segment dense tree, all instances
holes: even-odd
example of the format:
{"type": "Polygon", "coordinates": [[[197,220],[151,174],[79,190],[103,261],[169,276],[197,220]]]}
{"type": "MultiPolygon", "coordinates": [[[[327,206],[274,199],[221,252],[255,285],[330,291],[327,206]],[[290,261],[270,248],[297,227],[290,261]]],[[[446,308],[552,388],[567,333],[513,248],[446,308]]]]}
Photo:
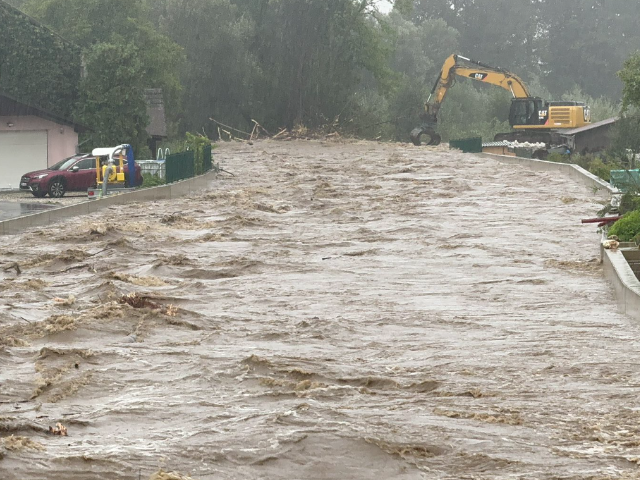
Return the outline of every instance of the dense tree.
{"type": "Polygon", "coordinates": [[[5,0],[6,2],[7,3],[12,6],[18,8],[23,8],[23,7],[28,0],[5,0]]]}
{"type": "Polygon", "coordinates": [[[374,18],[371,2],[347,0],[161,0],[153,3],[152,11],[163,31],[183,47],[187,56],[189,68],[183,72],[186,102],[191,115],[186,127],[200,129],[214,126],[206,119],[216,117],[243,129],[251,129],[253,118],[268,128],[290,127],[299,122],[313,127],[328,122],[343,113],[365,72],[370,72],[376,79],[383,80],[387,67],[381,28],[374,18]]]}
{"type": "Polygon", "coordinates": [[[264,73],[264,80],[258,93],[259,97],[276,101],[269,109],[272,125],[285,125],[290,127],[297,123],[320,125],[332,120],[343,111],[360,80],[363,70],[372,74],[381,81],[386,73],[385,52],[380,36],[384,33],[368,15],[369,2],[355,2],[351,0],[272,0],[261,13],[262,17],[256,20],[255,44],[259,61],[264,73]],[[270,42],[256,41],[268,37],[270,42]]]}
{"type": "Polygon", "coordinates": [[[395,33],[391,49],[392,53],[389,60],[391,68],[396,74],[394,87],[389,95],[388,113],[393,120],[393,137],[398,138],[405,138],[408,132],[414,127],[426,99],[440,71],[443,61],[458,44],[459,33],[440,19],[428,20],[416,25],[402,16],[397,12],[392,12],[388,20],[390,25],[395,33]]]}
{"type": "MultiPolygon", "coordinates": [[[[163,87],[169,113],[178,129],[217,134],[210,116],[241,130],[251,130],[254,119],[270,130],[302,124],[314,128],[339,121],[343,129],[362,136],[404,139],[414,125],[444,60],[452,53],[461,53],[482,62],[511,70],[525,80],[533,94],[548,99],[583,100],[591,104],[594,120],[615,114],[623,85],[614,74],[640,42],[640,31],[636,26],[640,3],[623,0],[397,0],[390,15],[381,15],[374,0],[25,0],[28,12],[86,50],[87,58],[106,54],[102,49],[131,47],[126,55],[137,57],[142,87],[163,87]]],[[[445,137],[479,133],[488,138],[499,129],[505,130],[510,94],[496,87],[461,80],[452,89],[442,109],[440,127],[445,137]]],[[[625,102],[632,95],[633,68],[624,68],[625,102]]]]}
{"type": "Polygon", "coordinates": [[[540,0],[538,12],[540,36],[538,41],[542,47],[539,56],[545,70],[547,83],[551,91],[557,95],[572,88],[573,84],[579,85],[584,92],[594,97],[607,96],[614,98],[620,95],[621,84],[615,79],[615,72],[620,69],[625,59],[640,40],[640,33],[637,28],[637,19],[640,12],[640,3],[626,0],[566,0],[559,2],[548,0],[540,0]]]}
{"type": "MultiPolygon", "coordinates": [[[[142,0],[28,0],[27,11],[32,15],[55,31],[60,32],[69,40],[82,47],[88,57],[99,56],[114,63],[106,66],[106,71],[119,69],[121,65],[117,56],[105,55],[106,45],[118,46],[115,51],[124,44],[136,47],[127,49],[128,61],[132,63],[135,55],[136,71],[140,76],[134,85],[149,88],[162,88],[169,119],[174,121],[179,115],[181,104],[180,94],[181,86],[178,72],[182,61],[182,50],[165,35],[160,34],[148,18],[148,10],[142,0]]],[[[140,92],[126,89],[127,84],[119,85],[113,84],[113,91],[119,89],[121,96],[119,117],[136,114],[126,105],[140,92]]],[[[139,132],[121,131],[120,142],[127,141],[130,135],[136,139],[139,132]]],[[[104,87],[116,81],[114,77],[108,75],[103,79],[104,87]]],[[[87,61],[86,69],[88,74],[91,67],[87,61]]]]}
{"type": "Polygon", "coordinates": [[[618,74],[624,84],[623,93],[623,105],[626,110],[630,105],[640,109],[640,52],[637,52],[628,59],[626,61],[622,69],[618,74]]]}
{"type": "Polygon", "coordinates": [[[131,144],[137,153],[144,148],[147,136],[145,130],[148,120],[143,92],[144,86],[144,70],[137,48],[131,44],[123,44],[101,43],[92,48],[86,59],[87,73],[81,84],[80,99],[75,114],[78,121],[94,129],[88,149],[98,146],[111,146],[126,142],[131,144]]]}
{"type": "Polygon", "coordinates": [[[613,144],[617,152],[619,157],[628,157],[629,150],[637,155],[640,153],[640,50],[627,59],[624,64],[618,75],[624,84],[623,91],[623,105],[621,118],[617,123],[614,132],[613,144]]]}
{"type": "Polygon", "coordinates": [[[33,20],[18,10],[0,2],[0,88],[3,92],[31,105],[39,107],[66,118],[71,118],[71,112],[77,99],[81,70],[81,52],[78,47],[33,20]]]}
{"type": "Polygon", "coordinates": [[[614,79],[614,72],[620,68],[624,60],[640,41],[640,32],[637,28],[637,19],[640,15],[640,3],[622,0],[416,0],[412,18],[417,23],[432,18],[440,18],[460,32],[460,53],[484,62],[514,71],[527,81],[541,74],[551,93],[558,96],[578,85],[585,93],[594,97],[607,96],[613,99],[619,95],[621,84],[614,79]]]}
{"type": "Polygon", "coordinates": [[[449,54],[459,53],[491,65],[509,69],[518,73],[525,79],[537,73],[535,36],[538,32],[538,28],[535,2],[528,0],[416,0],[412,17],[414,22],[419,23],[432,19],[441,19],[460,33],[459,51],[450,50],[449,54]]]}
{"type": "Polygon", "coordinates": [[[240,8],[228,0],[156,0],[151,8],[152,16],[160,29],[170,35],[173,40],[183,48],[187,60],[180,76],[184,90],[184,116],[181,127],[186,130],[207,131],[214,133],[214,125],[208,118],[213,117],[237,127],[248,128],[252,117],[264,121],[265,102],[271,103],[273,99],[257,97],[256,92],[263,80],[263,72],[252,46],[255,25],[251,17],[243,14],[240,8]]]}
{"type": "Polygon", "coordinates": [[[27,7],[28,12],[57,32],[62,32],[64,37],[86,49],[98,43],[116,43],[124,41],[136,45],[144,73],[144,82],[147,87],[163,88],[167,102],[172,109],[178,106],[180,84],[177,72],[182,58],[181,49],[167,37],[159,33],[148,17],[148,10],[142,0],[29,0],[27,7]]]}

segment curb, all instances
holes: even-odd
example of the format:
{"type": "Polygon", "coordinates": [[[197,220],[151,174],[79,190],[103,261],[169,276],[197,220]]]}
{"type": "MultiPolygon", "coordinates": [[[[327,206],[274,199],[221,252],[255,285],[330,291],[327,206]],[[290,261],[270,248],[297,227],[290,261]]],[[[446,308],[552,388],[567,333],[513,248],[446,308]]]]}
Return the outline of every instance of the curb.
{"type": "MultiPolygon", "coordinates": [[[[601,243],[601,259],[605,277],[613,286],[618,307],[621,312],[635,319],[640,320],[640,283],[628,260],[640,260],[640,251],[636,248],[624,247],[614,250],[604,249],[601,243]]],[[[538,171],[554,171],[561,172],[593,189],[596,196],[607,198],[616,191],[610,184],[575,164],[565,164],[533,159],[482,153],[478,155],[507,163],[524,165],[538,171]]]]}
{"type": "Polygon", "coordinates": [[[150,201],[183,197],[200,190],[207,186],[212,179],[217,175],[214,169],[199,176],[165,185],[137,190],[132,192],[119,194],[96,200],[87,200],[83,202],[11,219],[0,222],[0,235],[12,235],[22,233],[28,228],[32,227],[45,226],[73,217],[93,213],[115,205],[120,205],[133,202],[150,201]]]}

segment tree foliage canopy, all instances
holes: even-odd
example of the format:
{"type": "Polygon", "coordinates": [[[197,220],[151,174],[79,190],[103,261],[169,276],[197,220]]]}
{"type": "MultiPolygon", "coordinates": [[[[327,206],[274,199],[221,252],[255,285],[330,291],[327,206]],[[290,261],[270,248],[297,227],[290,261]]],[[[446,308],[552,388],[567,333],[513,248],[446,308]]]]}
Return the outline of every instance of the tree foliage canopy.
{"type": "MultiPolygon", "coordinates": [[[[300,124],[316,127],[336,122],[357,136],[404,139],[414,125],[445,58],[455,52],[516,73],[525,80],[532,92],[547,99],[586,101],[592,106],[593,119],[599,120],[617,113],[623,92],[625,105],[638,105],[638,55],[630,56],[640,43],[636,20],[640,15],[640,3],[622,0],[396,0],[393,12],[382,15],[373,0],[10,0],[48,26],[79,45],[85,52],[88,75],[82,86],[82,104],[74,111],[86,121],[99,111],[98,104],[112,102],[114,92],[131,101],[121,102],[120,115],[138,118],[141,88],[163,88],[173,133],[191,131],[217,134],[212,117],[240,130],[251,131],[254,119],[271,131],[300,124]],[[99,58],[113,63],[103,72],[119,72],[100,81],[90,72],[99,58]],[[141,78],[123,85],[114,85],[133,71],[141,78]],[[127,64],[120,66],[115,52],[126,53],[127,64]]],[[[440,113],[444,138],[471,134],[487,136],[508,128],[509,93],[477,82],[460,80],[452,89],[440,113]]],[[[120,132],[138,139],[140,131],[120,132]]]]}
{"type": "Polygon", "coordinates": [[[182,49],[168,37],[159,32],[149,19],[149,11],[144,0],[28,0],[25,7],[30,14],[55,31],[64,32],[65,36],[84,50],[86,76],[80,83],[82,94],[75,110],[77,120],[93,128],[90,145],[106,145],[126,142],[141,148],[145,143],[146,120],[134,129],[135,122],[145,120],[144,105],[144,88],[162,88],[170,120],[177,121],[180,114],[181,100],[181,84],[179,74],[183,59],[182,49]],[[115,119],[112,124],[106,125],[104,120],[107,116],[115,119]],[[102,108],[104,115],[99,114],[102,108]]]}
{"type": "Polygon", "coordinates": [[[86,59],[88,73],[81,86],[81,97],[74,115],[81,123],[93,126],[93,131],[89,147],[118,145],[122,143],[130,143],[138,153],[144,147],[146,139],[145,129],[148,122],[144,97],[144,69],[137,48],[131,44],[98,43],[91,50],[86,59]]]}
{"type": "Polygon", "coordinates": [[[17,10],[0,2],[0,88],[6,93],[18,99],[66,118],[70,118],[72,108],[78,97],[78,84],[81,72],[81,56],[79,48],[31,19],[17,10]]]}
{"type": "Polygon", "coordinates": [[[623,95],[623,103],[624,107],[635,106],[636,108],[640,108],[640,51],[630,57],[625,63],[622,70],[619,73],[619,78],[624,82],[623,95]]]}

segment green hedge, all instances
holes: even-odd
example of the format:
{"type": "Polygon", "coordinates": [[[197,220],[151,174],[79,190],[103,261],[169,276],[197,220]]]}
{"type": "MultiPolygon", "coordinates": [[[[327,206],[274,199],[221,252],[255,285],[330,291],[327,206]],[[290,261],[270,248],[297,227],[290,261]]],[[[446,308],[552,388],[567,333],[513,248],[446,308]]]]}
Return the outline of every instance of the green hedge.
{"type": "Polygon", "coordinates": [[[26,103],[66,118],[71,118],[72,110],[78,98],[78,89],[81,76],[81,52],[79,47],[65,40],[18,10],[0,0],[0,89],[9,95],[26,103]]]}
{"type": "Polygon", "coordinates": [[[617,235],[620,241],[632,241],[640,232],[640,211],[637,210],[627,214],[621,219],[614,223],[614,224],[610,229],[608,233],[611,235],[617,235]]]}

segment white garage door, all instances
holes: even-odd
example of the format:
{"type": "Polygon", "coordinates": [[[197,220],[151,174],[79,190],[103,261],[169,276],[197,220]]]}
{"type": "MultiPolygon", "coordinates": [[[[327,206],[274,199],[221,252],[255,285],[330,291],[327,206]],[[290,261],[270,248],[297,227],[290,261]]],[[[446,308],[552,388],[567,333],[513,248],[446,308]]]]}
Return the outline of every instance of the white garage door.
{"type": "Polygon", "coordinates": [[[8,188],[15,189],[19,188],[19,182],[22,174],[35,170],[46,169],[48,152],[46,131],[8,132],[0,132],[0,133],[0,189],[4,189],[8,188]]]}

